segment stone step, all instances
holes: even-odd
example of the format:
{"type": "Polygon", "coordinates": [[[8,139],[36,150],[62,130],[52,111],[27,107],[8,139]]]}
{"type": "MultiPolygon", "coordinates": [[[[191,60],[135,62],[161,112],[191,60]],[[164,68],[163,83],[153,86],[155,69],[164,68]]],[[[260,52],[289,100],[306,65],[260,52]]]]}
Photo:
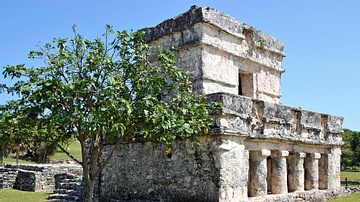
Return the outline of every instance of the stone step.
{"type": "Polygon", "coordinates": [[[59,199],[49,199],[46,201],[57,202],[61,202],[61,200],[59,199]]]}
{"type": "Polygon", "coordinates": [[[79,201],[78,196],[71,196],[67,194],[52,194],[48,196],[48,200],[50,200],[57,201],[55,200],[62,201],[79,201]]]}
{"type": "Polygon", "coordinates": [[[251,198],[251,202],[263,202],[266,200],[262,197],[249,197],[250,200],[251,198]]]}
{"type": "Polygon", "coordinates": [[[60,199],[65,197],[69,195],[66,194],[52,194],[48,196],[49,201],[51,199],[60,199]]]}
{"type": "Polygon", "coordinates": [[[55,178],[60,179],[71,179],[75,178],[75,176],[70,174],[64,173],[60,173],[62,174],[57,174],[56,173],[55,178]]]}
{"type": "Polygon", "coordinates": [[[81,184],[82,180],[81,178],[75,178],[73,179],[63,179],[62,181],[63,183],[74,182],[80,182],[81,184]]]}
{"type": "Polygon", "coordinates": [[[66,183],[60,183],[58,189],[77,189],[81,186],[81,182],[70,182],[66,183]]]}
{"type": "Polygon", "coordinates": [[[54,189],[54,194],[66,194],[74,196],[74,195],[78,195],[79,192],[77,190],[71,189],[56,189],[55,191],[54,189]]]}

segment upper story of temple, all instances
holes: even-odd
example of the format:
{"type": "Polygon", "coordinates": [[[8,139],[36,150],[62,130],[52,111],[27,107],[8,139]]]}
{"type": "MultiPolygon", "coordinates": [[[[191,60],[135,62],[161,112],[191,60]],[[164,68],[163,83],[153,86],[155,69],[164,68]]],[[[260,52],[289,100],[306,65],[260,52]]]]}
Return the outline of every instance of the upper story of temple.
{"type": "Polygon", "coordinates": [[[215,9],[202,7],[192,6],[189,11],[161,23],[154,27],[144,29],[145,33],[145,40],[164,49],[168,49],[175,45],[179,48],[177,59],[177,65],[193,73],[193,80],[194,90],[199,93],[208,94],[220,92],[246,96],[252,98],[275,103],[279,103],[281,95],[280,87],[281,81],[281,75],[284,71],[282,64],[282,58],[286,55],[283,51],[284,45],[279,41],[273,37],[215,9]]]}

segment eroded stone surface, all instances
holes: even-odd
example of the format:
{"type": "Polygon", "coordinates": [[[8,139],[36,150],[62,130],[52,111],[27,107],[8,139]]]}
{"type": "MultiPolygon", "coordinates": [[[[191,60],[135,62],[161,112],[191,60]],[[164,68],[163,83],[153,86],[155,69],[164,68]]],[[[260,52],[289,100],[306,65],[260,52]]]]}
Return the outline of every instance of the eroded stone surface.
{"type": "Polygon", "coordinates": [[[323,145],[342,145],[342,139],[340,135],[342,131],[341,127],[343,118],[309,111],[278,104],[270,103],[249,98],[225,93],[218,93],[208,95],[209,102],[220,102],[224,104],[223,112],[222,116],[216,116],[216,127],[213,128],[214,133],[224,133],[238,135],[249,136],[255,138],[276,138],[294,142],[300,142],[323,145]],[[329,121],[329,117],[331,117],[331,122],[338,124],[330,124],[322,125],[322,117],[329,121]],[[339,126],[335,129],[335,125],[339,126]],[[324,136],[321,134],[327,134],[324,136]]]}

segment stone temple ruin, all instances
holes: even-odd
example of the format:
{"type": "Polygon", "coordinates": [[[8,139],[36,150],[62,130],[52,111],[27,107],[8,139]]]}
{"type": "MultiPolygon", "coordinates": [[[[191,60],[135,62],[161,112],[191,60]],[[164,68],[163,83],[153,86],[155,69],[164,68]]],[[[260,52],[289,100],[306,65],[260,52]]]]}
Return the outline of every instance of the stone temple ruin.
{"type": "Polygon", "coordinates": [[[199,93],[207,94],[210,102],[214,101],[224,103],[223,114],[213,114],[215,122],[209,136],[200,136],[201,146],[195,146],[189,141],[175,142],[171,155],[166,155],[164,147],[154,145],[148,142],[124,144],[100,176],[97,189],[97,196],[105,201],[111,199],[145,201],[324,201],[338,195],[340,188],[340,161],[342,140],[341,136],[343,118],[326,114],[313,112],[280,104],[280,79],[283,72],[282,59],[285,55],[283,51],[283,44],[271,36],[223,13],[213,9],[193,6],[190,10],[176,17],[167,20],[154,27],[144,29],[146,41],[152,44],[159,44],[165,50],[175,45],[179,46],[177,65],[194,73],[193,88],[199,93]]]}

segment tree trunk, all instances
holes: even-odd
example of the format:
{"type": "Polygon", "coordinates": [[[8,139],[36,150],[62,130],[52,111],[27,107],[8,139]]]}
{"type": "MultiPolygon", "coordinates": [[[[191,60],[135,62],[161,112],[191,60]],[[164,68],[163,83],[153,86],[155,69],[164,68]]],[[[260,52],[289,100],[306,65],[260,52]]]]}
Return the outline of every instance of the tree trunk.
{"type": "Polygon", "coordinates": [[[97,166],[98,165],[93,163],[94,152],[93,143],[91,143],[90,150],[91,151],[87,151],[87,147],[90,145],[86,145],[85,140],[84,142],[80,142],[82,146],[82,154],[83,180],[83,184],[84,186],[82,192],[80,196],[80,201],[93,202],[95,201],[94,196],[94,188],[95,180],[97,176],[93,177],[91,177],[93,174],[94,170],[96,170],[97,166]]]}
{"type": "Polygon", "coordinates": [[[3,165],[4,149],[1,145],[0,147],[0,167],[4,166],[3,165]]]}
{"type": "Polygon", "coordinates": [[[16,165],[20,164],[19,163],[19,151],[16,147],[16,165]]]}
{"type": "Polygon", "coordinates": [[[86,187],[85,188],[85,194],[84,198],[85,200],[83,201],[89,202],[93,202],[94,188],[94,180],[88,180],[86,184],[85,182],[86,187]]]}

